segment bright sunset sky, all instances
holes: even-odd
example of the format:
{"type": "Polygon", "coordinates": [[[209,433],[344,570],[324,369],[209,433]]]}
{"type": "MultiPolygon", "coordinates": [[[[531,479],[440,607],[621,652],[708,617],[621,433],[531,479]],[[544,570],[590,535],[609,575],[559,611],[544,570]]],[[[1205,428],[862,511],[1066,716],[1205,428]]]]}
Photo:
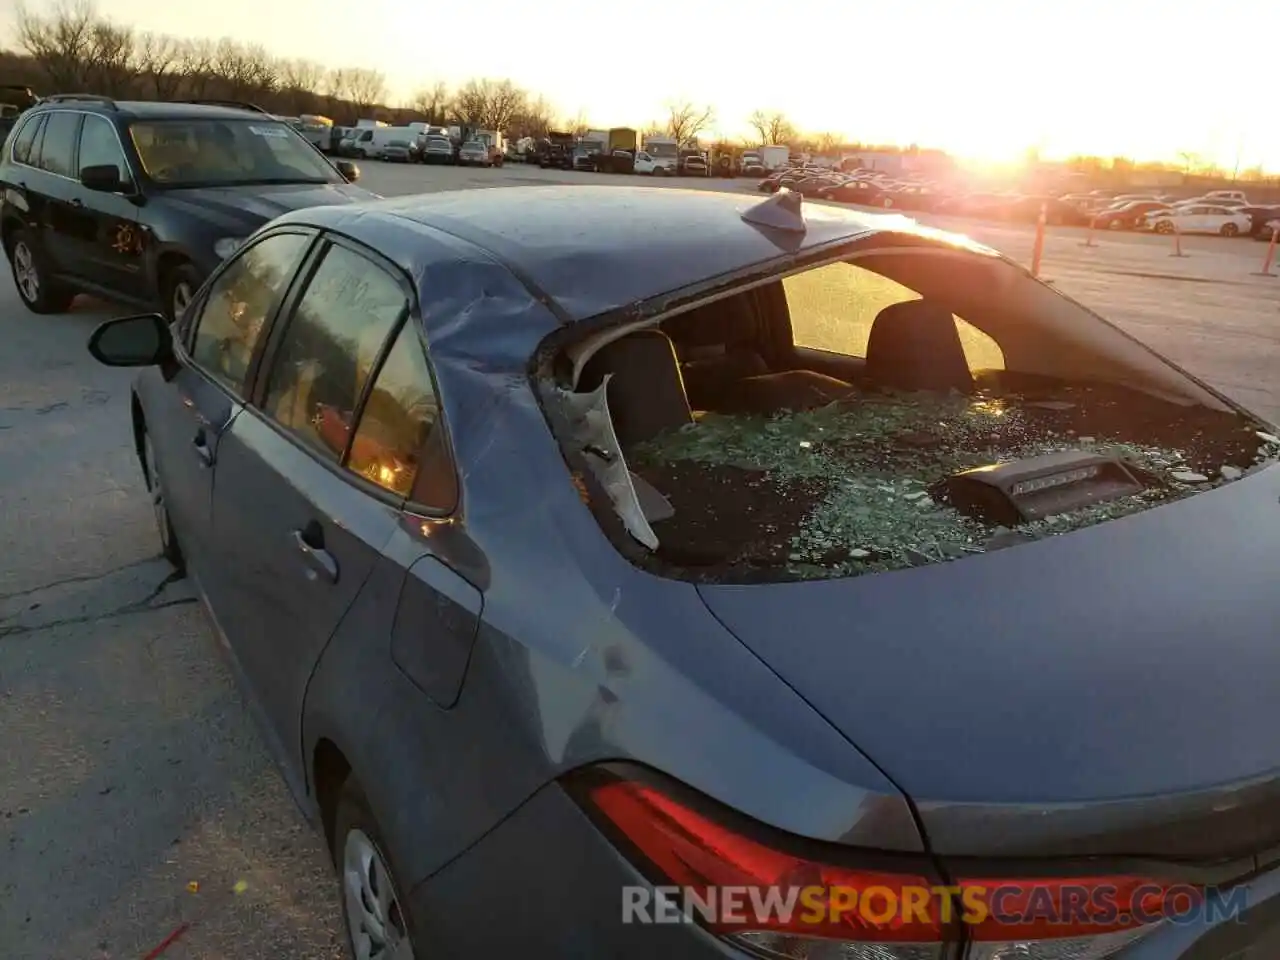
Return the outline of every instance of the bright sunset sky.
{"type": "MultiPolygon", "coordinates": [[[[835,0],[711,2],[707,0],[452,0],[195,0],[97,0],[100,13],[150,31],[262,42],[277,54],[382,70],[397,101],[437,78],[453,83],[478,75],[507,78],[548,98],[568,118],[581,112],[599,126],[639,125],[663,116],[663,104],[674,97],[715,104],[718,132],[731,137],[746,132],[745,118],[756,108],[783,110],[804,131],[835,131],[865,142],[914,142],[981,159],[1013,159],[1035,145],[1044,157],[1082,153],[1168,160],[1189,150],[1230,170],[1236,164],[1280,169],[1280,62],[1266,64],[1280,34],[1280,6],[1272,0],[1219,0],[1211,4],[1146,0],[969,0],[835,0]]],[[[53,8],[53,0],[27,0],[33,13],[53,8]]]]}

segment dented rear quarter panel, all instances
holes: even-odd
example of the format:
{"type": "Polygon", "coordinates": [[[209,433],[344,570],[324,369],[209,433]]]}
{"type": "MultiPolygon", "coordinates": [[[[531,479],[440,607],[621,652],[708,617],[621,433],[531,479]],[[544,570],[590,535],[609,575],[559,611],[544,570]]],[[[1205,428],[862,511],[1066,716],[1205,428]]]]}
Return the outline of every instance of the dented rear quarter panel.
{"type": "Polygon", "coordinates": [[[321,211],[302,218],[374,246],[410,274],[418,290],[434,372],[460,478],[462,508],[444,525],[407,520],[378,569],[329,644],[308,689],[303,730],[307,758],[324,737],[345,752],[395,850],[404,852],[396,868],[411,885],[439,870],[549,781],[580,766],[604,760],[631,760],[653,767],[757,819],[802,836],[913,854],[923,849],[907,801],[879,770],[713,618],[691,584],[655,577],[636,568],[617,552],[580,499],[527,372],[538,343],[567,318],[536,284],[469,240],[419,223],[356,212],[321,211]],[[404,565],[432,551],[483,591],[483,614],[460,695],[452,707],[436,705],[396,668],[387,649],[404,565]]]}

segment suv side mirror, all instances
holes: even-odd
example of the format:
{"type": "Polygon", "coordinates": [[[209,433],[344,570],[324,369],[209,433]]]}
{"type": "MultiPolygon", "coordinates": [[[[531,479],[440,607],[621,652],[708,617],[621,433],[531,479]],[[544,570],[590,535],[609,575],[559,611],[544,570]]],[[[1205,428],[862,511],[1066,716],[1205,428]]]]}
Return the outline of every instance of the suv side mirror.
{"type": "Polygon", "coordinates": [[[169,322],[160,314],[150,313],[108,320],[99,325],[90,336],[88,346],[89,353],[103,365],[118,367],[141,367],[167,364],[173,360],[173,341],[169,322]]]}
{"type": "Polygon", "coordinates": [[[343,159],[337,159],[335,163],[336,168],[341,176],[349,183],[356,183],[360,178],[360,170],[357,164],[349,160],[343,159]]]}
{"type": "Polygon", "coordinates": [[[80,172],[80,183],[87,189],[98,192],[121,192],[127,189],[127,185],[123,181],[120,168],[113,164],[105,164],[83,167],[80,172]]]}

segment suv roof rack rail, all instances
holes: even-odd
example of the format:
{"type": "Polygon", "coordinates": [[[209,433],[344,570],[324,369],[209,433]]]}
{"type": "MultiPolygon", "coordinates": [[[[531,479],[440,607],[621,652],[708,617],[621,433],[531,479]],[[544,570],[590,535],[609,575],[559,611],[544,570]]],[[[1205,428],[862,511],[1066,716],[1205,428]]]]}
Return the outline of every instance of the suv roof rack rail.
{"type": "Polygon", "coordinates": [[[46,96],[39,99],[40,103],[75,102],[91,102],[100,103],[115,109],[117,104],[113,98],[101,95],[82,93],[67,93],[46,96]]]}
{"type": "Polygon", "coordinates": [[[191,99],[178,102],[200,105],[218,106],[242,109],[270,116],[269,112],[260,106],[252,103],[225,99],[191,99]]]}

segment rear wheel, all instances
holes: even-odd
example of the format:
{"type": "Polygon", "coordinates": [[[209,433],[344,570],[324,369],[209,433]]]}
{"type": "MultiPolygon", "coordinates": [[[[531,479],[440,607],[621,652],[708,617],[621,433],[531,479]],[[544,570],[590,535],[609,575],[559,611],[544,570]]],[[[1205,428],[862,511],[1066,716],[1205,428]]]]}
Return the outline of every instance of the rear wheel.
{"type": "Polygon", "coordinates": [[[1236,237],[1239,233],[1239,228],[1237,224],[1230,222],[1223,224],[1220,230],[1221,235],[1225,237],[1236,237]]]}
{"type": "Polygon", "coordinates": [[[50,277],[44,258],[24,230],[14,230],[9,243],[9,254],[13,276],[20,297],[27,308],[36,314],[48,314],[66,312],[75,296],[75,291],[55,281],[50,277]]]}
{"type": "Polygon", "coordinates": [[[1157,222],[1154,229],[1157,233],[1164,234],[1169,234],[1173,232],[1174,228],[1172,222],[1167,220],[1157,222]]]}
{"type": "Polygon", "coordinates": [[[339,797],[335,818],[334,859],[341,883],[341,906],[351,952],[355,960],[413,960],[416,954],[411,926],[401,895],[402,889],[393,876],[380,829],[359,786],[349,778],[339,797]]]}

